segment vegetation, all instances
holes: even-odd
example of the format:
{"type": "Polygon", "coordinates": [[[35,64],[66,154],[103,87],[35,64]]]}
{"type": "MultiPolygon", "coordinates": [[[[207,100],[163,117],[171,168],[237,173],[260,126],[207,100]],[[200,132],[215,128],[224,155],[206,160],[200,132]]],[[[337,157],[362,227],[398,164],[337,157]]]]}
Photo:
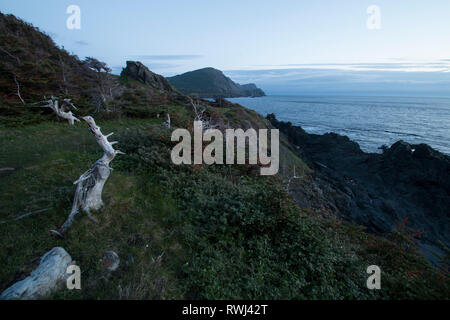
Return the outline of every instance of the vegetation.
{"type": "MultiPolygon", "coordinates": [[[[398,236],[388,240],[364,233],[362,228],[324,217],[311,210],[300,210],[291,199],[280,177],[267,177],[256,174],[253,166],[233,165],[174,165],[170,160],[170,151],[174,144],[170,141],[171,129],[162,126],[165,112],[171,115],[172,127],[192,128],[193,112],[189,105],[162,92],[148,90],[143,83],[117,78],[122,93],[107,101],[94,117],[104,133],[114,131],[121,150],[127,154],[117,156],[112,165],[114,169],[104,188],[104,208],[94,214],[99,221],[95,223],[82,213],[62,240],[52,237],[48,230],[60,228],[70,210],[75,189],[72,183],[101,156],[101,151],[83,123],[68,127],[67,122],[56,122],[50,111],[39,109],[36,104],[46,95],[65,95],[62,66],[74,65],[71,76],[73,87],[67,84],[67,94],[80,107],[77,116],[92,112],[90,91],[84,88],[84,76],[102,77],[73,57],[60,65],[58,55],[64,52],[56,48],[48,36],[34,37],[39,31],[13,17],[1,15],[0,24],[8,32],[1,35],[2,48],[14,57],[19,57],[20,63],[11,65],[22,85],[24,104],[12,92],[15,88],[10,73],[1,73],[2,88],[0,106],[0,275],[0,291],[28,275],[45,252],[56,246],[64,246],[82,270],[82,290],[62,290],[50,298],[81,299],[231,299],[449,299],[448,275],[433,268],[398,236]],[[373,264],[380,266],[382,273],[382,289],[371,291],[366,288],[367,267],[373,264]],[[119,269],[110,275],[106,272],[102,262],[103,255],[110,250],[117,252],[121,260],[119,269]],[[16,36],[24,51],[12,44],[16,36]],[[40,50],[42,65],[35,63],[40,50]]],[[[205,112],[218,123],[228,123],[236,127],[269,128],[270,124],[261,116],[240,106],[230,104],[218,106],[210,102],[205,112]]],[[[281,136],[281,161],[285,167],[295,166],[300,171],[309,169],[292,151],[294,147],[281,136]]],[[[102,66],[100,72],[109,71],[102,66]]]]}
{"type": "Polygon", "coordinates": [[[101,153],[87,130],[81,126],[69,127],[65,124],[50,122],[18,129],[1,130],[1,152],[0,167],[15,167],[14,171],[3,172],[0,181],[2,216],[7,222],[0,224],[0,237],[3,245],[0,249],[0,289],[4,289],[30,272],[44,252],[57,245],[65,247],[82,269],[82,291],[60,291],[53,298],[115,298],[152,299],[193,298],[224,299],[228,298],[269,299],[328,299],[449,298],[447,275],[438,273],[421,257],[395,243],[366,234],[358,228],[299,209],[292,201],[277,178],[258,176],[244,166],[174,166],[170,160],[170,130],[161,125],[162,118],[106,121],[100,124],[104,130],[118,132],[121,149],[128,154],[115,158],[114,170],[105,188],[105,207],[95,215],[99,220],[98,225],[82,215],[63,240],[56,240],[47,232],[63,223],[70,208],[74,190],[71,184],[101,153]],[[111,276],[106,276],[100,259],[107,250],[115,250],[121,258],[121,268],[111,276]],[[372,264],[380,265],[382,272],[382,289],[374,292],[366,288],[366,267],[372,264]],[[45,208],[49,210],[16,221],[12,220],[20,214],[45,208]]]}

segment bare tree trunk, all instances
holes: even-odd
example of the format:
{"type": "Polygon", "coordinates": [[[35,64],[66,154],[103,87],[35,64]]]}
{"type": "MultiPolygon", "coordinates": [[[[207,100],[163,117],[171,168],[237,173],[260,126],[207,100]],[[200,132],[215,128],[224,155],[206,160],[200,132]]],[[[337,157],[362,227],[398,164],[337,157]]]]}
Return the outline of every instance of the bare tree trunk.
{"type": "Polygon", "coordinates": [[[114,149],[113,146],[118,141],[109,142],[107,138],[113,134],[103,135],[100,129],[96,124],[93,118],[89,116],[81,118],[89,124],[90,130],[94,135],[98,143],[104,152],[103,157],[96,161],[92,167],[80,176],[78,180],[74,182],[77,186],[71,212],[59,232],[54,230],[51,231],[60,236],[70,227],[80,210],[85,211],[91,219],[95,220],[91,215],[91,210],[97,210],[101,208],[103,204],[102,197],[102,191],[105,183],[109,176],[112,169],[109,165],[117,154],[124,154],[123,152],[114,149]]]}
{"type": "Polygon", "coordinates": [[[62,59],[60,54],[58,54],[61,67],[62,72],[62,76],[64,85],[64,91],[67,96],[68,93],[66,80],[65,71],[65,65],[62,59]]]}
{"type": "Polygon", "coordinates": [[[17,79],[17,77],[14,73],[14,80],[17,86],[17,93],[16,93],[20,100],[21,100],[22,104],[25,104],[24,100],[22,99],[20,91],[20,87],[19,83],[17,79]]]}

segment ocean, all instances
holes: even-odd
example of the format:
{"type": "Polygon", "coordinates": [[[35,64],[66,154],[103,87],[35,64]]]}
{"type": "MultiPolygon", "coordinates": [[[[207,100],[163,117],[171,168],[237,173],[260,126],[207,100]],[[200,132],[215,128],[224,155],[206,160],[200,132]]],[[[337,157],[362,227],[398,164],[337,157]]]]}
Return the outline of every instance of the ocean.
{"type": "Polygon", "coordinates": [[[450,155],[450,98],[424,97],[341,96],[275,96],[270,96],[254,98],[231,98],[227,100],[238,103],[265,116],[269,113],[275,113],[278,120],[291,122],[295,125],[299,125],[309,133],[321,134],[329,132],[333,132],[347,136],[358,143],[363,151],[377,153],[382,151],[378,148],[383,145],[390,145],[399,140],[403,140],[412,144],[425,143],[442,152],[450,155]]]}

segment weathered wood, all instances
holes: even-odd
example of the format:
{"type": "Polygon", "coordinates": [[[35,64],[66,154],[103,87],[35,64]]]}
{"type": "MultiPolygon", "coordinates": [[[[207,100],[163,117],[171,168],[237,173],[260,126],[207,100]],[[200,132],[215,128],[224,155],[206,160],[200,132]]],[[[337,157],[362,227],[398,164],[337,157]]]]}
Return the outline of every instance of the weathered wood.
{"type": "Polygon", "coordinates": [[[52,99],[48,100],[46,105],[43,107],[48,107],[52,109],[55,113],[58,116],[64,119],[68,120],[68,121],[70,125],[74,125],[75,121],[80,122],[80,120],[73,115],[71,111],[64,111],[65,106],[76,108],[70,101],[70,99],[64,99],[62,104],[60,108],[59,103],[53,96],[52,99]]]}
{"type": "Polygon", "coordinates": [[[25,279],[17,282],[5,290],[0,296],[0,300],[30,300],[44,298],[53,292],[64,287],[68,276],[67,269],[73,262],[71,257],[63,247],[54,247],[43,256],[38,267],[25,279]]]}
{"type": "Polygon", "coordinates": [[[89,129],[94,135],[98,143],[104,152],[103,157],[96,161],[92,167],[80,176],[78,180],[73,183],[77,185],[77,187],[71,211],[67,219],[59,231],[52,230],[51,232],[60,236],[68,229],[73,222],[80,211],[80,210],[86,212],[91,219],[96,220],[91,215],[91,210],[97,210],[101,208],[103,204],[102,197],[102,191],[105,183],[109,176],[112,169],[109,165],[117,154],[124,154],[123,152],[114,149],[113,146],[117,141],[110,142],[107,138],[113,134],[103,135],[100,129],[96,124],[94,120],[90,115],[82,118],[84,120],[89,124],[89,129]]]}

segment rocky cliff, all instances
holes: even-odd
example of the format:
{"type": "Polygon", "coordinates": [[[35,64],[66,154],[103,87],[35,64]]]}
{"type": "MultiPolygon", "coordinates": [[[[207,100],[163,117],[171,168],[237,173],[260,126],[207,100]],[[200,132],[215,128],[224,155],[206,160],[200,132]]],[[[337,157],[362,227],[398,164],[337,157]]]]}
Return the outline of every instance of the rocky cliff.
{"type": "Polygon", "coordinates": [[[389,148],[385,148],[382,154],[372,154],[361,151],[358,144],[347,137],[332,133],[322,135],[308,134],[300,127],[284,122],[279,122],[272,113],[268,118],[274,126],[278,128],[288,136],[290,141],[298,147],[297,152],[316,171],[307,186],[300,184],[291,191],[300,206],[317,208],[357,224],[366,226],[369,231],[380,234],[387,234],[401,225],[420,234],[419,242],[424,252],[432,259],[429,248],[440,252],[440,240],[448,247],[450,242],[449,206],[450,208],[450,157],[435,150],[426,144],[411,145],[403,141],[398,141],[389,148]]]}
{"type": "Polygon", "coordinates": [[[173,87],[166,78],[151,71],[145,65],[140,62],[136,61],[126,61],[127,66],[123,69],[121,73],[121,77],[134,79],[143,83],[153,88],[170,92],[175,92],[173,87]]]}

